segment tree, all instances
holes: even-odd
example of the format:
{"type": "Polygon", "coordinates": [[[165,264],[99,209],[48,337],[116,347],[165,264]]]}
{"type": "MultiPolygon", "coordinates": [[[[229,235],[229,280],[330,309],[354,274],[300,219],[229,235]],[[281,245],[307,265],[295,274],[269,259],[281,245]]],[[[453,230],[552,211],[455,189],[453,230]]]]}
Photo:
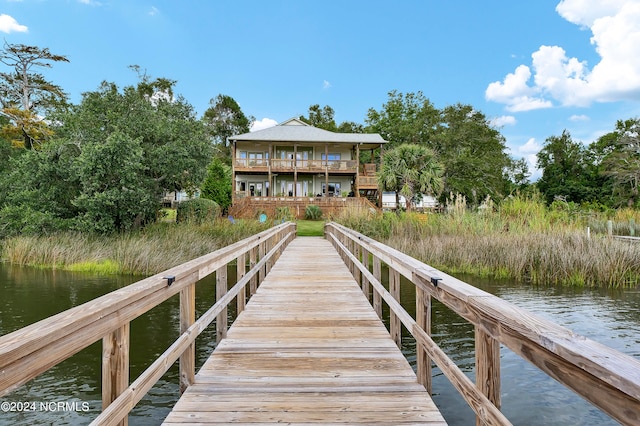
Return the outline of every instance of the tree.
{"type": "Polygon", "coordinates": [[[134,139],[120,131],[113,131],[103,143],[87,144],[83,149],[76,162],[76,169],[80,184],[80,193],[72,202],[83,212],[77,219],[77,226],[80,230],[107,234],[114,231],[122,232],[140,226],[143,221],[154,217],[157,209],[157,198],[149,189],[151,185],[146,169],[141,137],[134,139]]]}
{"type": "Polygon", "coordinates": [[[558,196],[568,202],[574,202],[578,203],[593,199],[592,186],[590,182],[591,173],[589,172],[586,151],[582,144],[573,141],[568,131],[564,130],[561,136],[552,136],[546,139],[544,146],[538,155],[537,167],[543,170],[542,176],[537,183],[538,188],[543,194],[548,204],[551,204],[558,196]]]}
{"type": "Polygon", "coordinates": [[[462,194],[477,204],[488,195],[494,197],[501,196],[507,184],[505,171],[512,161],[506,153],[505,139],[500,132],[492,127],[484,114],[469,105],[458,104],[439,110],[420,92],[403,94],[392,90],[389,94],[389,99],[380,111],[370,109],[366,120],[369,126],[367,130],[379,133],[388,141],[387,147],[392,148],[404,143],[416,144],[433,149],[444,167],[445,193],[453,192],[462,194]]]}
{"type": "Polygon", "coordinates": [[[51,68],[53,62],[69,62],[66,56],[53,54],[46,48],[42,48],[20,44],[5,44],[0,53],[0,61],[13,70],[9,72],[0,72],[0,99],[2,103],[2,114],[10,119],[11,124],[2,128],[3,135],[7,135],[19,145],[27,149],[38,147],[51,134],[41,116],[53,107],[65,102],[67,97],[62,88],[45,79],[43,75],[35,70],[42,68],[51,68]]]}
{"type": "MultiPolygon", "coordinates": [[[[203,123],[196,118],[192,107],[181,97],[170,99],[164,96],[149,96],[148,91],[132,86],[125,87],[121,92],[115,84],[104,82],[97,91],[85,93],[80,104],[62,112],[54,121],[59,124],[55,131],[61,141],[77,149],[74,166],[80,179],[80,187],[72,202],[78,209],[77,222],[79,228],[102,233],[132,229],[154,220],[163,193],[182,190],[194,191],[203,181],[213,150],[203,123]]],[[[145,81],[145,85],[154,85],[155,81],[145,81]]]]}
{"type": "Polygon", "coordinates": [[[512,194],[518,191],[524,191],[529,185],[529,180],[530,174],[528,164],[525,158],[522,158],[518,160],[512,160],[507,166],[505,170],[505,182],[506,186],[505,190],[505,194],[512,194]]]}
{"type": "Polygon", "coordinates": [[[315,127],[329,131],[343,133],[364,133],[364,125],[351,121],[345,121],[336,126],[334,109],[326,104],[323,108],[318,104],[314,104],[309,107],[308,112],[308,117],[300,116],[299,119],[315,127]]]}
{"type": "Polygon", "coordinates": [[[219,94],[217,97],[210,100],[210,106],[205,112],[203,116],[203,121],[213,142],[217,149],[217,156],[229,164],[231,163],[231,150],[227,143],[229,137],[238,134],[248,133],[255,118],[251,116],[247,117],[242,111],[238,103],[230,96],[219,94]]]}
{"type": "Polygon", "coordinates": [[[321,108],[319,104],[314,104],[309,107],[308,112],[308,117],[300,116],[299,118],[306,123],[318,128],[334,132],[337,132],[337,126],[334,118],[335,112],[330,106],[326,105],[321,108]]]}
{"type": "Polygon", "coordinates": [[[412,143],[428,145],[434,135],[440,131],[440,112],[421,92],[404,94],[394,90],[388,93],[389,98],[380,111],[370,108],[367,114],[366,122],[368,126],[367,130],[372,132],[379,133],[385,140],[389,141],[388,147],[392,148],[405,143],[412,143]]]}
{"type": "Polygon", "coordinates": [[[215,201],[225,212],[231,205],[232,196],[232,172],[231,167],[218,158],[214,158],[208,168],[206,177],[201,187],[201,197],[215,201]]]}
{"type": "Polygon", "coordinates": [[[413,144],[403,144],[384,153],[382,165],[378,174],[378,181],[382,190],[395,191],[397,202],[400,194],[406,198],[407,211],[411,210],[415,198],[425,194],[438,196],[444,187],[443,176],[443,167],[437,160],[433,151],[426,147],[413,144]]]}
{"type": "Polygon", "coordinates": [[[640,119],[631,119],[625,121],[619,120],[616,125],[616,131],[611,134],[603,136],[600,140],[601,145],[605,147],[602,159],[602,167],[601,171],[602,175],[611,179],[614,192],[628,207],[632,207],[638,203],[638,187],[640,183],[640,119]]]}
{"type": "Polygon", "coordinates": [[[464,195],[476,205],[488,196],[499,198],[505,195],[503,191],[508,182],[505,176],[505,172],[512,162],[506,151],[505,139],[500,132],[492,127],[484,114],[469,105],[457,104],[443,108],[441,119],[441,124],[431,138],[428,146],[432,147],[445,166],[445,186],[444,193],[459,193],[464,195]]]}

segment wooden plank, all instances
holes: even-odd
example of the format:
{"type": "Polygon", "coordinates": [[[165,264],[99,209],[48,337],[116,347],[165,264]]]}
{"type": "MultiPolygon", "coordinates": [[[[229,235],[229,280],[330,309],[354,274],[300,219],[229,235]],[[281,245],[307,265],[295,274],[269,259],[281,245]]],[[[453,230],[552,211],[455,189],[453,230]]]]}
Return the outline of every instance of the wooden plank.
{"type": "Polygon", "coordinates": [[[164,424],[251,423],[328,424],[360,423],[375,424],[446,424],[431,399],[362,292],[348,268],[328,241],[320,238],[307,237],[296,239],[287,247],[220,343],[195,377],[195,382],[182,396],[164,424]]]}

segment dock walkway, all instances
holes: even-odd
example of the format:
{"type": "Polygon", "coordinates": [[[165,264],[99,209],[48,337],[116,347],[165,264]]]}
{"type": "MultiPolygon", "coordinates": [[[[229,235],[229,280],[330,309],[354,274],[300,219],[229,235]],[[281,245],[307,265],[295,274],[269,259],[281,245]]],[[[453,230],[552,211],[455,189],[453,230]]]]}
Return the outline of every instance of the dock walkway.
{"type": "Polygon", "coordinates": [[[423,386],[417,383],[416,376],[335,250],[327,240],[316,237],[299,237],[290,243],[228,332],[196,376],[195,383],[187,389],[166,419],[164,424],[250,423],[327,424],[361,423],[372,424],[413,424],[442,425],[446,423],[423,386]]]}

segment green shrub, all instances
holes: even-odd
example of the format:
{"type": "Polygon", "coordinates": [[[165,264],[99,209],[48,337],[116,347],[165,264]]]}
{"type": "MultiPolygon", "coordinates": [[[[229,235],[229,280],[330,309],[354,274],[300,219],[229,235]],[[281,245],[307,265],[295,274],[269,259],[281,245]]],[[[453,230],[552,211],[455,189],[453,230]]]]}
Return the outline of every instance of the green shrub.
{"type": "Polygon", "coordinates": [[[184,222],[200,224],[206,222],[214,221],[219,216],[221,211],[219,205],[213,200],[200,198],[183,201],[178,206],[176,220],[179,223],[184,222]]]}
{"type": "Polygon", "coordinates": [[[319,206],[311,204],[306,207],[305,212],[305,219],[310,220],[317,220],[321,219],[322,215],[322,211],[319,206]]]}
{"type": "Polygon", "coordinates": [[[290,221],[294,219],[294,216],[291,210],[288,206],[285,206],[281,207],[277,207],[275,211],[275,220],[278,221],[290,221]]]}

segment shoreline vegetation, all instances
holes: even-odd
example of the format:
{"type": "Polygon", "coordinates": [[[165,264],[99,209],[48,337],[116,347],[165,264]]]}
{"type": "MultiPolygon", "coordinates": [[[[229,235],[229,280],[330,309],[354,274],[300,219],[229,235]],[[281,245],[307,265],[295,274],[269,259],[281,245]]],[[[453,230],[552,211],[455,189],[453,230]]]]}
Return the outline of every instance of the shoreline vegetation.
{"type": "MultiPolygon", "coordinates": [[[[606,220],[618,224],[613,230],[624,232],[620,224],[640,223],[640,211],[625,209],[606,212],[585,211],[570,203],[555,203],[548,208],[538,197],[517,196],[503,201],[498,207],[488,200],[476,211],[468,210],[463,196],[449,198],[445,213],[376,213],[360,210],[346,210],[331,219],[395,248],[451,275],[466,274],[489,278],[510,279],[534,285],[550,286],[555,285],[622,288],[631,288],[640,285],[640,244],[607,237],[606,220]]],[[[233,224],[223,217],[202,223],[161,221],[136,232],[99,236],[68,232],[44,236],[18,236],[6,239],[2,245],[2,260],[17,265],[106,274],[151,275],[210,252],[268,228],[272,224],[249,220],[238,220],[233,224]]],[[[299,221],[299,235],[321,235],[322,221],[299,221]]]]}
{"type": "Polygon", "coordinates": [[[211,252],[269,228],[269,224],[251,220],[237,220],[234,225],[225,219],[219,218],[214,221],[202,223],[182,223],[160,222],[150,225],[139,231],[103,236],[89,235],[77,232],[67,232],[43,236],[18,236],[9,238],[3,242],[2,253],[2,260],[18,266],[28,266],[105,274],[152,275],[211,252]]]}
{"type": "Polygon", "coordinates": [[[616,232],[624,233],[626,224],[638,223],[640,212],[632,209],[623,209],[606,212],[584,211],[573,203],[555,202],[549,208],[537,197],[516,196],[504,201],[497,207],[489,199],[476,211],[467,210],[464,197],[450,197],[444,214],[390,213],[373,215],[360,211],[345,211],[336,221],[399,250],[450,275],[469,274],[481,277],[513,280],[534,285],[549,286],[553,285],[620,288],[632,288],[640,285],[640,244],[607,237],[607,220],[612,220],[616,232]]]}

